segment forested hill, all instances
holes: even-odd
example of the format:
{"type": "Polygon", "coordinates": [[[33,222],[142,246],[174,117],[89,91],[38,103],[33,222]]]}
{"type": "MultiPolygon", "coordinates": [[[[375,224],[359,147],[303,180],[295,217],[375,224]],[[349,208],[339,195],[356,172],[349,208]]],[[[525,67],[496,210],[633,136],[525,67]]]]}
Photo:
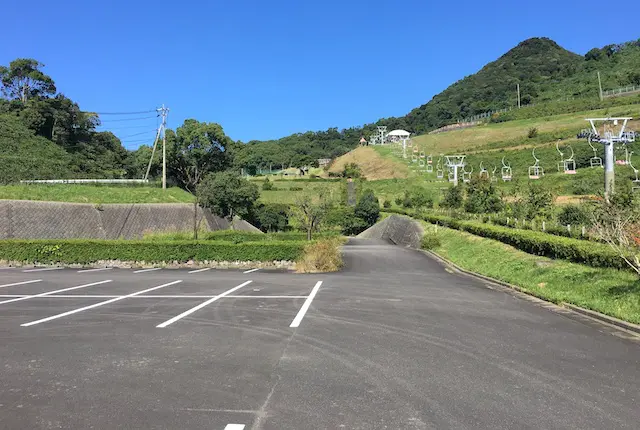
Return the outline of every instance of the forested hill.
{"type": "Polygon", "coordinates": [[[389,129],[402,128],[416,134],[421,134],[476,114],[517,105],[516,84],[520,84],[522,106],[571,99],[586,99],[599,100],[596,70],[601,72],[603,88],[612,89],[627,85],[640,85],[640,40],[592,49],[584,56],[570,52],[548,38],[532,38],[522,42],[495,61],[488,64],[475,74],[458,81],[423,105],[402,117],[381,119],[374,123],[339,131],[335,129],[319,132],[300,133],[269,142],[250,142],[242,160],[245,166],[261,166],[280,165],[282,159],[290,159],[298,162],[324,157],[333,157],[355,147],[362,136],[366,137],[375,132],[376,125],[387,125],[389,129]],[[295,154],[293,158],[288,158],[286,154],[295,154]]]}

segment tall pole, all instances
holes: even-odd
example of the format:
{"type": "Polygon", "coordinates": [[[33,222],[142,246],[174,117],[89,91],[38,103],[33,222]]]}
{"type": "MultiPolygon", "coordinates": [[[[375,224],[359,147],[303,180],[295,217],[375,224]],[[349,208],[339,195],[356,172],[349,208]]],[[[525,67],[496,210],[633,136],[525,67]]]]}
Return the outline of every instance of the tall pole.
{"type": "Polygon", "coordinates": [[[598,82],[599,86],[599,95],[600,101],[603,101],[603,92],[602,88],[601,79],[599,71],[597,71],[598,82]]]}
{"type": "Polygon", "coordinates": [[[614,192],[614,152],[614,146],[613,142],[609,141],[605,143],[605,196],[606,201],[609,202],[611,196],[614,192]]]}
{"type": "Polygon", "coordinates": [[[161,109],[160,109],[162,117],[162,126],[161,124],[163,143],[163,151],[162,172],[162,189],[166,191],[166,125],[167,121],[168,109],[163,104],[161,109]]]}
{"type": "Polygon", "coordinates": [[[518,108],[519,110],[521,106],[520,91],[520,86],[518,82],[517,87],[517,98],[518,104],[518,108]]]}

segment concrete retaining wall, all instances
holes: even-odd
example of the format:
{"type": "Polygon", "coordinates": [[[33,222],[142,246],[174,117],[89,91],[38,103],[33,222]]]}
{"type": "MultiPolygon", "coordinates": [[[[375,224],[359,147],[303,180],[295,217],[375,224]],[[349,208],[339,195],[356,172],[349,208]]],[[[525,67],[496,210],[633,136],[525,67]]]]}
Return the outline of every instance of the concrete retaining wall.
{"type": "Polygon", "coordinates": [[[379,239],[388,240],[397,245],[419,249],[420,244],[424,231],[420,223],[408,217],[397,215],[392,215],[371,227],[358,235],[357,238],[379,239]]]}
{"type": "MultiPolygon", "coordinates": [[[[192,204],[107,204],[103,205],[12,200],[0,200],[0,239],[15,238],[29,239],[64,238],[129,239],[140,238],[148,232],[189,231],[193,230],[194,208],[192,204]]],[[[213,214],[209,211],[198,208],[198,218],[201,222],[201,229],[212,231],[230,229],[230,222],[213,214]]],[[[255,227],[245,221],[238,220],[233,223],[236,230],[260,232],[255,227]]]]}

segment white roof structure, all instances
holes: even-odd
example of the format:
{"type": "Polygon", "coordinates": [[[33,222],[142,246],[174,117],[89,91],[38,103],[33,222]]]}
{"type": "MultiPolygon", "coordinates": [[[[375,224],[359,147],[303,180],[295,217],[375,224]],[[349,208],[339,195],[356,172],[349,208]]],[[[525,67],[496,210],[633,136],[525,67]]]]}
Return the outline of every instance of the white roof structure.
{"type": "Polygon", "coordinates": [[[404,130],[403,130],[397,129],[399,130],[394,130],[388,133],[388,136],[407,137],[411,136],[410,135],[410,133],[404,130]]]}

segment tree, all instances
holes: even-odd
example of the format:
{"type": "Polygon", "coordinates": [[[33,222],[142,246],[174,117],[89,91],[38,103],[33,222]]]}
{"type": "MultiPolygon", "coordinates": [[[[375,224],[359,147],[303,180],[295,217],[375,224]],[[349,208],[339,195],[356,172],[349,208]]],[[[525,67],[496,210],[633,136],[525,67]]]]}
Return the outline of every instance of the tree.
{"type": "Polygon", "coordinates": [[[463,189],[461,185],[457,186],[453,186],[447,189],[445,193],[444,198],[440,205],[441,206],[446,208],[455,209],[462,207],[463,203],[463,189]]]}
{"type": "Polygon", "coordinates": [[[166,131],[168,169],[179,184],[190,192],[194,193],[197,186],[205,175],[211,172],[219,172],[230,166],[230,157],[226,151],[233,143],[231,139],[225,135],[221,126],[215,123],[202,123],[193,119],[186,119],[175,133],[171,130],[166,131]]]}
{"type": "Polygon", "coordinates": [[[303,230],[307,231],[307,240],[312,240],[312,233],[318,230],[327,217],[332,207],[331,203],[325,196],[321,196],[316,202],[310,195],[305,194],[297,197],[292,208],[293,215],[303,230]]]}
{"type": "Polygon", "coordinates": [[[257,222],[259,228],[264,231],[269,232],[285,231],[289,224],[289,206],[285,204],[274,203],[272,204],[262,204],[256,208],[254,217],[257,222]]]}
{"type": "Polygon", "coordinates": [[[554,197],[551,191],[540,184],[534,184],[529,184],[527,195],[525,201],[527,216],[529,219],[542,218],[550,218],[553,211],[553,207],[554,197]]]}
{"type": "Polygon", "coordinates": [[[5,96],[10,99],[17,99],[24,103],[30,98],[35,97],[45,97],[55,94],[56,90],[55,84],[51,78],[40,70],[45,65],[33,59],[20,58],[11,62],[9,67],[4,66],[0,66],[0,81],[3,87],[2,91],[5,96]]]}
{"type": "Polygon", "coordinates": [[[253,211],[255,203],[259,197],[259,191],[257,186],[233,172],[209,173],[197,187],[197,191],[198,201],[205,207],[209,208],[219,216],[233,220],[234,215],[245,219],[253,211]]]}
{"type": "Polygon", "coordinates": [[[501,211],[503,208],[503,203],[494,185],[488,179],[477,177],[473,177],[468,185],[467,192],[467,197],[464,206],[466,211],[472,213],[493,213],[501,211]]]}
{"type": "Polygon", "coordinates": [[[365,190],[354,208],[354,215],[364,221],[365,228],[368,228],[376,223],[380,214],[380,209],[378,200],[372,190],[365,190]]]}

